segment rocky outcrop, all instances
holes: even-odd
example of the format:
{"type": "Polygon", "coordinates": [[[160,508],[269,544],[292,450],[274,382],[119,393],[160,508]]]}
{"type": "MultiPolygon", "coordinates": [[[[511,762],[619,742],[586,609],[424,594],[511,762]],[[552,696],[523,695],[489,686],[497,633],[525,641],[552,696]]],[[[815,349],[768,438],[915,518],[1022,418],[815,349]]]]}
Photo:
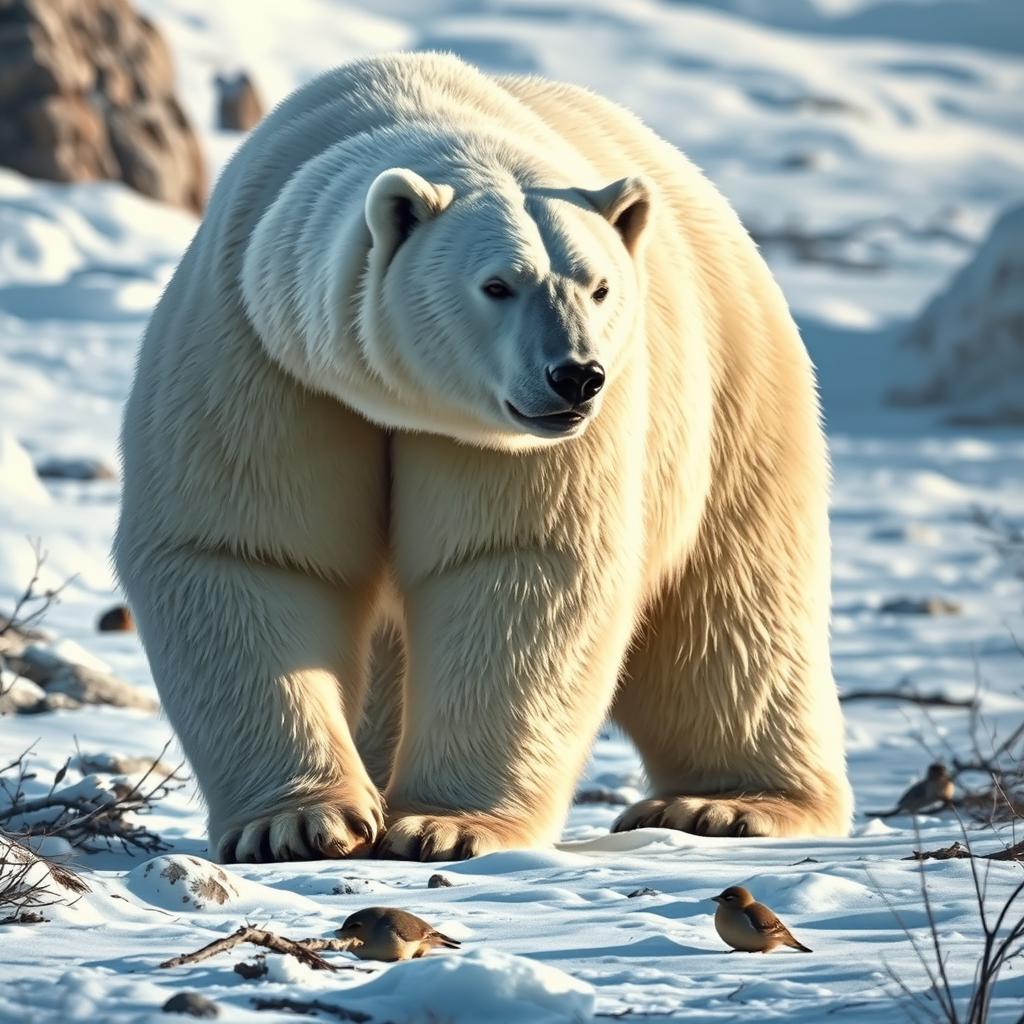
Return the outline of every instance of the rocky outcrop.
{"type": "Polygon", "coordinates": [[[119,179],[144,194],[200,213],[205,200],[206,174],[198,140],[174,94],[174,73],[169,50],[154,25],[133,10],[128,0],[0,0],[0,162],[29,176],[57,181],[119,179]]]}

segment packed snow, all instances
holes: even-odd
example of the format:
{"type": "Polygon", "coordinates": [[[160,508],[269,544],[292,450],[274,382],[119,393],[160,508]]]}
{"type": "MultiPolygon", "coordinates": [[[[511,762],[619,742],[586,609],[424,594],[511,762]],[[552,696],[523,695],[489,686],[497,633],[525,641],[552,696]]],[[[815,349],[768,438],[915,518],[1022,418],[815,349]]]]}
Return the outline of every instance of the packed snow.
{"type": "MultiPolygon", "coordinates": [[[[577,81],[627,104],[697,160],[728,195],[756,236],[791,301],[818,369],[833,455],[833,653],[841,691],[894,690],[980,700],[982,727],[1004,737],[1024,718],[1021,567],[989,537],[985,521],[1024,525],[1024,431],[980,425],[990,385],[1008,396],[1021,369],[991,352],[979,378],[948,363],[964,308],[984,303],[985,283],[999,260],[975,251],[1004,210],[1021,201],[1024,16],[1016,0],[727,0],[699,3],[597,0],[384,0],[380,2],[143,0],[175,50],[182,95],[216,171],[240,140],[214,128],[214,73],[244,67],[271,102],[333,63],[390,48],[449,48],[493,71],[530,71],[577,81]],[[885,404],[892,388],[923,388],[947,366],[971,398],[969,425],[957,403],[902,410],[885,404]],[[940,323],[933,352],[901,342],[934,295],[940,323]],[[941,600],[948,615],[912,614],[941,600]]],[[[167,849],[77,853],[53,839],[41,851],[75,867],[90,890],[41,911],[44,923],[0,926],[0,1021],[156,1021],[169,996],[191,990],[217,1003],[222,1021],[294,1021],[290,1010],[258,1010],[253,1000],[313,1000],[382,1022],[569,1022],[613,1017],[688,1020],[905,1021],[908,1002],[891,975],[919,993],[928,983],[910,940],[931,942],[912,850],[944,848],[963,836],[951,815],[878,819],[932,759],[971,753],[969,712],[874,698],[847,702],[847,747],[859,814],[849,839],[711,839],[658,830],[609,835],[619,805],[643,791],[638,759],[628,743],[610,729],[600,736],[558,849],[506,852],[444,865],[362,860],[250,866],[210,864],[197,794],[174,782],[140,821],[167,849]],[[348,914],[371,904],[407,908],[463,942],[463,950],[387,967],[327,953],[341,971],[313,971],[292,958],[269,953],[264,977],[247,981],[232,969],[262,952],[245,946],[191,966],[162,969],[157,965],[251,923],[293,938],[330,938],[348,914]],[[729,955],[713,929],[711,895],[740,883],[777,912],[814,955],[782,950],[765,957],[729,955]],[[427,887],[438,871],[452,884],[427,887]]],[[[196,226],[193,218],[108,183],[58,187],[0,170],[0,613],[10,608],[34,571],[33,537],[48,553],[40,585],[65,588],[45,619],[37,650],[156,692],[134,633],[96,633],[97,617],[119,599],[108,558],[119,488],[109,472],[58,472],[55,466],[115,469],[118,423],[144,321],[196,226]]],[[[45,795],[70,757],[61,785],[97,803],[142,777],[146,758],[178,764],[167,722],[145,710],[90,706],[0,719],[0,767],[33,744],[28,794],[45,795]]],[[[967,1000],[982,937],[968,861],[929,861],[924,871],[956,998],[967,1000]]],[[[1018,1021],[1024,1001],[1020,963],[1005,969],[990,1019],[1018,1021]]],[[[1023,877],[1020,863],[988,862],[989,904],[997,906],[1023,877]]],[[[1020,211],[993,235],[1003,251],[1020,253],[1020,211]]],[[[1011,837],[979,828],[970,839],[985,852],[1011,837]]],[[[35,682],[17,681],[26,702],[40,700],[35,682]]]]}

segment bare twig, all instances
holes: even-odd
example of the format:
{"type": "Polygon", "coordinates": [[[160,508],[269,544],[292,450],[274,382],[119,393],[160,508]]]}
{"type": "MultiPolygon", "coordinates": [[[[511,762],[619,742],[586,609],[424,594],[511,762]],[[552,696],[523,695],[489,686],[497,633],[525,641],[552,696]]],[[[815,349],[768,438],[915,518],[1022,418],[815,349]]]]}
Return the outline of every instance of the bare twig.
{"type": "Polygon", "coordinates": [[[172,958],[159,964],[159,968],[170,968],[200,962],[245,943],[250,943],[275,952],[293,956],[314,970],[339,970],[340,966],[331,963],[319,955],[320,951],[348,951],[352,944],[350,939],[314,939],[294,940],[248,925],[243,925],[229,936],[216,940],[193,952],[172,958]]]}
{"type": "Polygon", "coordinates": [[[59,600],[60,595],[76,577],[70,577],[57,587],[37,590],[48,554],[42,547],[41,540],[28,539],[35,556],[35,562],[30,580],[15,602],[14,609],[6,619],[0,619],[0,638],[10,631],[25,632],[44,617],[52,604],[59,600]]]}
{"type": "Polygon", "coordinates": [[[132,785],[115,779],[113,788],[90,792],[81,790],[81,783],[62,787],[68,764],[62,767],[47,790],[41,796],[29,798],[25,793],[25,782],[35,777],[28,769],[28,750],[0,773],[0,824],[26,837],[59,837],[88,853],[118,843],[128,853],[138,849],[151,854],[167,848],[158,835],[134,820],[134,815],[148,812],[154,803],[182,783],[178,773],[184,762],[167,775],[161,759],[170,745],[169,741],[146,770],[132,785]],[[14,775],[6,780],[3,775],[14,775]]]}
{"type": "Polygon", "coordinates": [[[953,698],[938,692],[928,693],[915,693],[900,689],[880,690],[852,690],[841,694],[840,701],[844,703],[867,700],[892,700],[905,702],[927,707],[941,707],[973,709],[978,706],[975,698],[953,698]]]}
{"type": "Polygon", "coordinates": [[[57,905],[72,905],[81,894],[90,891],[85,882],[72,870],[40,855],[23,844],[14,836],[0,831],[0,924],[21,923],[36,923],[45,919],[37,912],[46,907],[57,905]]]}

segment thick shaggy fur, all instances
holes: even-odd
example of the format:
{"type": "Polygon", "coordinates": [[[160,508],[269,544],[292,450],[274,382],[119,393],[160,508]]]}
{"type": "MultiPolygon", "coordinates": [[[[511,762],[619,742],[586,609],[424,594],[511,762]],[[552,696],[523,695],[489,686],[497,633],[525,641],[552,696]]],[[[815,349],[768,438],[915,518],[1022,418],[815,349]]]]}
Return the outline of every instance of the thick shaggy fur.
{"type": "Polygon", "coordinates": [[[554,841],[594,734],[609,712],[640,748],[652,796],[624,813],[617,828],[662,825],[711,834],[844,834],[851,814],[839,711],[828,655],[827,463],[810,364],[781,294],[734,213],[693,165],[624,110],[579,88],[528,78],[488,78],[450,56],[400,55],[347,65],[302,88],[264,121],[230,164],[146,334],[124,425],[124,501],[115,554],[166,707],[208,801],[211,842],[224,860],[344,855],[375,839],[380,853],[434,859],[554,841]],[[530,417],[546,412],[545,365],[566,357],[602,362],[607,383],[578,429],[556,438],[514,419],[506,402],[530,417]],[[366,701],[373,633],[389,622],[390,691],[366,701]],[[480,289],[494,275],[512,283],[513,296],[491,300],[480,289]]]}

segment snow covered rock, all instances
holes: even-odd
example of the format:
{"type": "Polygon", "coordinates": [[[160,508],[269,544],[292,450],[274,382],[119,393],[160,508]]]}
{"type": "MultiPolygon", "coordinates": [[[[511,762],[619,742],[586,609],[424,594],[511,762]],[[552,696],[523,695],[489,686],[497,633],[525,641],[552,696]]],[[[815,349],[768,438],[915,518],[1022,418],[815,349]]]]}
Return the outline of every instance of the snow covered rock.
{"type": "Polygon", "coordinates": [[[240,894],[234,878],[225,870],[212,862],[185,855],[167,855],[154,858],[136,867],[128,877],[128,888],[141,900],[168,910],[186,909],[193,911],[217,910],[238,899],[240,894]]]}
{"type": "Polygon", "coordinates": [[[7,915],[17,919],[21,913],[32,912],[61,905],[73,906],[78,897],[89,891],[89,887],[73,872],[54,862],[49,862],[9,835],[0,833],[0,892],[4,893],[4,901],[0,909],[0,924],[7,915]]]}
{"type": "Polygon", "coordinates": [[[0,503],[17,503],[49,504],[51,500],[48,492],[39,479],[28,453],[9,430],[0,429],[0,503]]]}
{"type": "Polygon", "coordinates": [[[167,910],[231,915],[233,920],[240,915],[256,915],[265,921],[267,913],[302,914],[319,914],[321,909],[315,902],[300,894],[278,889],[248,880],[230,869],[198,857],[182,854],[167,854],[155,857],[135,867],[127,876],[126,885],[135,897],[142,901],[167,910]]]}
{"type": "Polygon", "coordinates": [[[946,405],[952,417],[962,422],[1001,423],[1024,423],[1024,220],[1024,205],[1013,207],[1001,216],[972,260],[956,274],[946,288],[931,301],[904,337],[904,348],[916,357],[914,375],[888,395],[893,404],[946,405]]]}
{"type": "Polygon", "coordinates": [[[158,710],[159,704],[150,694],[93,665],[81,664],[68,660],[52,648],[34,644],[17,653],[7,655],[11,667],[21,675],[39,684],[49,696],[62,694],[78,704],[106,705],[152,712],[158,710]]]}
{"type": "Polygon", "coordinates": [[[4,669],[0,669],[0,716],[7,714],[24,712],[36,708],[45,698],[45,691],[34,682],[16,675],[4,669]]]}

